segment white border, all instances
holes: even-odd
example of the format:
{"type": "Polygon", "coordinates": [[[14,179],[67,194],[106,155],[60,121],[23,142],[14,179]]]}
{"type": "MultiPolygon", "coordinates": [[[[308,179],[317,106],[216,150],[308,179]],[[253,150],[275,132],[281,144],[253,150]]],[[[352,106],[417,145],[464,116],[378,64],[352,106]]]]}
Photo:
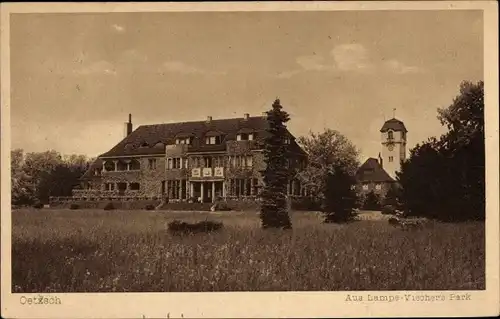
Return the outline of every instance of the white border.
{"type": "MultiPolygon", "coordinates": [[[[404,316],[408,317],[443,316],[493,316],[499,314],[499,186],[498,121],[499,117],[498,80],[498,12],[496,1],[382,2],[323,2],[205,3],[23,3],[1,3],[1,14],[1,177],[1,242],[2,246],[1,281],[1,317],[46,318],[148,318],[185,317],[236,318],[309,317],[391,317],[404,316]],[[197,293],[114,293],[50,294],[60,298],[63,304],[55,306],[20,305],[20,294],[11,294],[11,264],[10,247],[11,243],[10,186],[10,82],[9,13],[90,12],[214,11],[286,11],[397,10],[460,10],[473,9],[484,10],[484,49],[485,109],[487,213],[486,224],[486,291],[469,291],[472,301],[455,302],[409,303],[385,303],[363,302],[349,304],[343,300],[348,292],[319,292],[197,293]]],[[[418,295],[437,292],[414,291],[410,292],[383,292],[384,295],[401,295],[407,293],[418,295]]],[[[352,292],[353,294],[366,296],[377,292],[352,292]]],[[[442,291],[446,296],[453,291],[442,291]]]]}

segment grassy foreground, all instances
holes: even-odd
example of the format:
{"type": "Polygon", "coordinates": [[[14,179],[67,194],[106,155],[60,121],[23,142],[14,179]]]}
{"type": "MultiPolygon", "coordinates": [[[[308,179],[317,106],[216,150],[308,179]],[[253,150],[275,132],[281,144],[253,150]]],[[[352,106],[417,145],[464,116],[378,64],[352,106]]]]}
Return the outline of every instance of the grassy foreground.
{"type": "Polygon", "coordinates": [[[147,211],[38,210],[19,210],[13,212],[12,249],[13,292],[135,292],[228,291],[351,290],[461,290],[485,288],[485,243],[484,224],[479,222],[456,224],[430,223],[421,231],[404,231],[391,227],[386,221],[360,221],[344,225],[321,224],[321,217],[312,213],[296,212],[292,213],[293,231],[264,231],[259,228],[260,222],[256,213],[238,213],[228,212],[223,214],[147,211]],[[188,237],[175,237],[166,232],[166,224],[173,219],[198,221],[206,218],[224,222],[224,231],[214,234],[201,234],[188,237]]]}

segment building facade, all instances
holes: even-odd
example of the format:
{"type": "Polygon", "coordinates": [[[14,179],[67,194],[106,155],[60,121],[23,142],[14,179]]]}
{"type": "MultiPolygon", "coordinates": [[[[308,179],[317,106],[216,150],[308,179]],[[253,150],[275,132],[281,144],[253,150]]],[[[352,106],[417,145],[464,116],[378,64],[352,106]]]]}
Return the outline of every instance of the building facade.
{"type": "Polygon", "coordinates": [[[365,194],[373,192],[382,197],[384,197],[387,192],[396,182],[396,173],[400,170],[402,161],[406,160],[406,147],[407,129],[402,121],[392,118],[384,123],[380,131],[381,135],[381,153],[379,153],[378,158],[369,158],[359,168],[356,175],[357,182],[356,189],[359,193],[365,194]]]}
{"type": "MultiPolygon", "coordinates": [[[[263,185],[261,172],[265,167],[263,148],[268,126],[266,116],[250,116],[246,113],[242,118],[222,119],[215,120],[210,117],[203,121],[139,126],[134,132],[132,128],[132,120],[129,114],[129,122],[125,124],[125,138],[110,150],[99,156],[82,178],[81,189],[73,190],[73,198],[142,198],[163,197],[171,201],[213,202],[217,199],[255,199],[263,185]]],[[[298,179],[294,177],[306,164],[306,154],[296,142],[292,134],[288,133],[285,141],[289,146],[290,155],[288,165],[290,170],[289,195],[302,196],[305,192],[298,179]]]]}

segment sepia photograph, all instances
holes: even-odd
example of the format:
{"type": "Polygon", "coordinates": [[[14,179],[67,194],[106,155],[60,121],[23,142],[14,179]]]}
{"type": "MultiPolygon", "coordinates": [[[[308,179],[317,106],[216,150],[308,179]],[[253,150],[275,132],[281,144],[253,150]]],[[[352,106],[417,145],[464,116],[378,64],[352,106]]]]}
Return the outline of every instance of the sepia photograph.
{"type": "Polygon", "coordinates": [[[1,86],[2,308],[2,317],[46,318],[271,317],[499,315],[498,122],[498,19],[496,2],[350,2],[295,3],[45,4],[2,4],[1,86]]]}

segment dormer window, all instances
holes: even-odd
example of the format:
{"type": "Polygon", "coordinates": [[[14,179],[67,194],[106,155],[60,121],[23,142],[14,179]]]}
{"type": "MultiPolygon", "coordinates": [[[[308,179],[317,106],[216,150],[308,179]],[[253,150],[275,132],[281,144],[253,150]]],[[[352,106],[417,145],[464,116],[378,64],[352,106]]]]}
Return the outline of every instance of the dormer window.
{"type": "Polygon", "coordinates": [[[239,133],[237,136],[237,141],[239,141],[254,140],[254,133],[239,133]]]}
{"type": "Polygon", "coordinates": [[[221,132],[215,131],[210,131],[205,134],[205,144],[210,145],[216,145],[221,144],[223,139],[223,135],[221,132]]]}
{"type": "Polygon", "coordinates": [[[393,131],[388,131],[388,139],[392,140],[394,138],[393,135],[393,131]]]}
{"type": "Polygon", "coordinates": [[[206,139],[206,144],[211,145],[216,145],[221,143],[221,136],[207,136],[206,139]]]}
{"type": "Polygon", "coordinates": [[[189,145],[192,144],[192,139],[194,138],[190,137],[185,137],[181,138],[177,138],[176,140],[176,144],[181,145],[181,144],[185,144],[189,145]]]}
{"type": "Polygon", "coordinates": [[[291,139],[289,137],[285,137],[284,142],[286,144],[290,144],[291,143],[291,139]]]}
{"type": "Polygon", "coordinates": [[[156,148],[164,148],[165,146],[165,144],[161,142],[157,142],[154,146],[156,148]]]}
{"type": "Polygon", "coordinates": [[[148,143],[146,142],[142,142],[140,145],[141,148],[149,147],[148,143]]]}

